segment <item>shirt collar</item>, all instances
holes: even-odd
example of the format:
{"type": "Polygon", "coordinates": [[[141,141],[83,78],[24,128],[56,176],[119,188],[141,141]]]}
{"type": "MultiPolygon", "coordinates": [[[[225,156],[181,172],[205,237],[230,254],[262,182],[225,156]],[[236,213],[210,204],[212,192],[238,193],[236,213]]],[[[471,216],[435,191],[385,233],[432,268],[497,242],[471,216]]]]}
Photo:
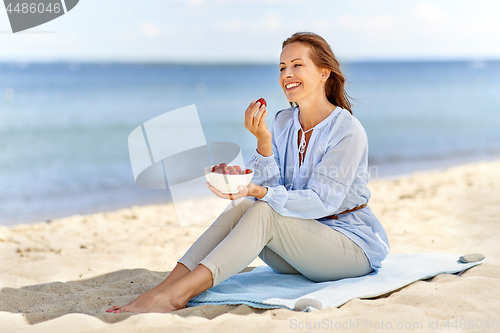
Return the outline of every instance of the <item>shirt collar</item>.
{"type": "MultiPolygon", "coordinates": [[[[323,120],[314,127],[314,129],[318,129],[322,127],[332,121],[336,116],[336,115],[340,113],[342,109],[340,106],[337,106],[330,115],[323,120]]],[[[298,117],[299,111],[299,107],[295,107],[293,116],[294,122],[294,126],[297,130],[301,129],[301,125],[298,117]]]]}

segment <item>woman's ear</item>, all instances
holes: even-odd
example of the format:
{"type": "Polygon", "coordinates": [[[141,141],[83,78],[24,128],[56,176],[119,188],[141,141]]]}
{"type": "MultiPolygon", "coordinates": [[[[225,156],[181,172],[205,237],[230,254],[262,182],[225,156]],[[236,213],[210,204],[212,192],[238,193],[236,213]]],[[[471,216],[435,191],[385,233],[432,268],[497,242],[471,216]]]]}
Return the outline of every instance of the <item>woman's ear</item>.
{"type": "Polygon", "coordinates": [[[331,72],[331,71],[327,69],[323,69],[322,72],[322,76],[321,76],[324,81],[326,81],[328,79],[331,72]]]}

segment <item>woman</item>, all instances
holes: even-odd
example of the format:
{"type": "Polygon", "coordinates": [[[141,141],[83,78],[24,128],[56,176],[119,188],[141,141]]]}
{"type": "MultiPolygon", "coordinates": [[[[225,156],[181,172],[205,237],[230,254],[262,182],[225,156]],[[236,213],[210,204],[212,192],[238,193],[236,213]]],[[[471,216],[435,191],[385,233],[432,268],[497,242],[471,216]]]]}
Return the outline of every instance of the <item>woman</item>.
{"type": "Polygon", "coordinates": [[[265,122],[267,111],[265,106],[253,101],[245,112],[245,126],[257,139],[257,150],[245,167],[254,170],[253,182],[246,186],[242,186],[238,194],[224,194],[207,183],[211,191],[219,197],[240,201],[220,216],[189,249],[166,279],[157,286],[124,306],[115,306],[107,311],[134,312],[168,312],[184,308],[191,298],[238,273],[254,260],[257,255],[275,271],[284,274],[301,274],[316,282],[361,276],[378,270],[389,252],[389,242],[382,225],[366,205],[370,197],[370,192],[366,185],[369,179],[367,168],[368,141],[364,129],[358,120],[352,116],[351,107],[344,88],[345,79],[340,70],[339,64],[327,42],[316,34],[298,32],[283,42],[279,68],[279,83],[292,107],[276,113],[269,131],[265,122]]]}

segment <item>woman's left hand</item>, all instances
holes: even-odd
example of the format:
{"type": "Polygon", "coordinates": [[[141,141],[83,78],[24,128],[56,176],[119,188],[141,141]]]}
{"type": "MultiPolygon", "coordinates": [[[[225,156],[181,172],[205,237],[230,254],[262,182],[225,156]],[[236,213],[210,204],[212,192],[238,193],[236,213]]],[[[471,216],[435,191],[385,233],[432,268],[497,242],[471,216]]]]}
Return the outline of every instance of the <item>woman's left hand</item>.
{"type": "Polygon", "coordinates": [[[207,187],[217,196],[224,199],[236,200],[242,197],[244,197],[248,196],[249,190],[249,189],[253,183],[251,183],[247,186],[240,185],[239,188],[239,192],[234,194],[227,194],[223,193],[217,189],[208,182],[206,182],[207,187]]]}

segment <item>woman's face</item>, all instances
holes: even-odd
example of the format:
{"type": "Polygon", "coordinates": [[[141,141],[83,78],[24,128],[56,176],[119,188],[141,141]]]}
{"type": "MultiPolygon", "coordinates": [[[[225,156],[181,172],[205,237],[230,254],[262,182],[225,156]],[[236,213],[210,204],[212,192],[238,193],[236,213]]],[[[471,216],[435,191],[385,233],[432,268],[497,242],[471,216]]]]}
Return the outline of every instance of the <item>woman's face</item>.
{"type": "Polygon", "coordinates": [[[303,44],[295,42],[286,46],[281,52],[279,69],[280,71],[279,79],[280,85],[284,92],[289,102],[296,102],[300,104],[301,100],[312,98],[317,98],[321,94],[325,94],[324,89],[324,84],[328,76],[328,71],[319,69],[312,61],[309,56],[309,48],[303,44]]]}

